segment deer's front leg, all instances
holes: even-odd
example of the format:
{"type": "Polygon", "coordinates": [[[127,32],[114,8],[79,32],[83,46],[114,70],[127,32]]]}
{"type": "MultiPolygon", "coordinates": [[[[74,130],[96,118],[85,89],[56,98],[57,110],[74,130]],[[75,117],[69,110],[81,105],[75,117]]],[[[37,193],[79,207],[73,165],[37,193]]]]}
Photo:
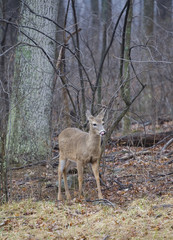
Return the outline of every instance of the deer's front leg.
{"type": "Polygon", "coordinates": [[[92,165],[92,171],[93,169],[94,176],[96,180],[97,187],[98,191],[98,197],[99,199],[103,199],[103,198],[100,185],[99,170],[99,164],[97,160],[96,162],[92,163],[91,167],[92,165]]]}
{"type": "Polygon", "coordinates": [[[82,191],[83,176],[83,164],[81,162],[77,162],[78,177],[79,189],[79,199],[81,197],[82,191]]]}

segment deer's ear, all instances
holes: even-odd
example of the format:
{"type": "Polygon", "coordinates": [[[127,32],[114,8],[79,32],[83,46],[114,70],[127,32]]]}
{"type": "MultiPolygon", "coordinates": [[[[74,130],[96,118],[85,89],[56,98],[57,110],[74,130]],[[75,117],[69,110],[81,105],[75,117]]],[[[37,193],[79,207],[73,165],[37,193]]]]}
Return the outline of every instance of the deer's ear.
{"type": "Polygon", "coordinates": [[[106,109],[102,109],[102,111],[96,116],[103,119],[106,111],[106,109]]]}
{"type": "Polygon", "coordinates": [[[92,116],[89,110],[88,111],[87,109],[86,116],[88,120],[94,117],[92,116]]]}

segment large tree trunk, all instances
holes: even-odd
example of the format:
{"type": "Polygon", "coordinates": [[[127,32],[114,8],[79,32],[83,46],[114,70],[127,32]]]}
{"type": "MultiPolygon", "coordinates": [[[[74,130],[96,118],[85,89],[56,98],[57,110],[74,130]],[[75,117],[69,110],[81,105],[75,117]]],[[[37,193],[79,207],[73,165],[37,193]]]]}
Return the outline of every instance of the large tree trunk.
{"type": "MultiPolygon", "coordinates": [[[[1,152],[1,148],[3,144],[2,139],[5,139],[7,124],[8,119],[9,103],[9,95],[10,93],[11,87],[10,83],[13,75],[14,67],[14,53],[12,49],[10,52],[5,53],[9,48],[15,44],[17,40],[16,35],[16,30],[12,25],[5,23],[1,22],[0,33],[0,54],[2,54],[0,57],[0,154],[1,152]]],[[[18,14],[19,0],[0,0],[0,18],[3,19],[9,20],[9,19],[13,22],[17,21],[18,14]]]]}
{"type": "MultiPolygon", "coordinates": [[[[8,200],[8,196],[7,173],[8,164],[6,164],[5,153],[5,149],[6,135],[8,118],[9,104],[9,96],[11,88],[11,80],[13,75],[14,69],[14,51],[6,52],[10,47],[14,46],[17,40],[16,33],[16,29],[11,25],[7,23],[3,23],[1,20],[0,27],[0,55],[1,53],[0,60],[0,201],[8,200]]],[[[18,15],[19,0],[0,0],[0,18],[6,20],[11,20],[12,22],[16,22],[18,15]]]]}
{"type": "Polygon", "coordinates": [[[8,123],[8,130],[6,148],[6,154],[11,162],[15,162],[36,161],[46,159],[50,153],[51,146],[51,142],[50,138],[51,134],[51,120],[53,76],[54,72],[52,67],[49,61],[54,61],[55,53],[55,43],[49,38],[37,31],[37,30],[41,31],[48,36],[55,39],[56,31],[56,25],[51,21],[45,18],[46,17],[56,22],[58,10],[58,1],[54,0],[49,1],[39,0],[26,0],[22,2],[21,11],[21,19],[20,23],[21,27],[19,32],[18,41],[27,44],[22,44],[16,49],[15,62],[15,71],[12,92],[9,118],[8,123]],[[29,6],[34,12],[30,11],[27,6],[29,6]],[[37,14],[42,16],[35,15],[37,14]]]}

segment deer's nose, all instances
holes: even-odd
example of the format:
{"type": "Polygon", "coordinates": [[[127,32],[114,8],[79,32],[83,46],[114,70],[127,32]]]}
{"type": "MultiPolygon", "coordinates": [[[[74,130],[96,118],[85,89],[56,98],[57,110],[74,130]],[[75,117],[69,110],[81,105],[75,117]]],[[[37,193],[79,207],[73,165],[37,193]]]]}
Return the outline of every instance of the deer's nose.
{"type": "Polygon", "coordinates": [[[106,131],[105,130],[101,130],[99,133],[101,137],[102,136],[106,134],[106,131]]]}

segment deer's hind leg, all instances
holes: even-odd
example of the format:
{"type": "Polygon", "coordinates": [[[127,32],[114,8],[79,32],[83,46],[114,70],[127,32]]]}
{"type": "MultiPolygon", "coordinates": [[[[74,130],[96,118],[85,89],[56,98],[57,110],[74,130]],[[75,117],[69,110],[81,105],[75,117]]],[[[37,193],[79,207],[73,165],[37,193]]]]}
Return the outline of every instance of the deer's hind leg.
{"type": "Polygon", "coordinates": [[[67,159],[63,160],[65,159],[61,156],[61,152],[60,155],[59,161],[58,174],[58,200],[62,200],[61,185],[62,187],[62,173],[63,175],[65,189],[65,193],[68,200],[72,199],[71,198],[68,186],[67,179],[67,171],[69,164],[70,166],[70,161],[66,160],[67,159]]]}
{"type": "Polygon", "coordinates": [[[61,155],[59,159],[58,174],[58,200],[62,200],[61,186],[62,178],[62,174],[64,171],[66,163],[66,160],[61,159],[61,155]]]}
{"type": "Polygon", "coordinates": [[[80,198],[82,194],[82,190],[83,176],[83,168],[84,168],[82,163],[78,161],[77,164],[78,177],[79,189],[79,198],[80,198]]]}
{"type": "Polygon", "coordinates": [[[67,198],[67,200],[71,200],[71,196],[69,191],[67,179],[67,174],[68,168],[70,164],[70,160],[69,162],[67,159],[65,167],[63,171],[63,176],[65,189],[65,193],[67,198]]]}
{"type": "Polygon", "coordinates": [[[103,199],[103,198],[100,185],[99,170],[99,165],[98,161],[95,162],[91,164],[92,168],[96,181],[98,192],[98,197],[99,199],[103,199]]]}

